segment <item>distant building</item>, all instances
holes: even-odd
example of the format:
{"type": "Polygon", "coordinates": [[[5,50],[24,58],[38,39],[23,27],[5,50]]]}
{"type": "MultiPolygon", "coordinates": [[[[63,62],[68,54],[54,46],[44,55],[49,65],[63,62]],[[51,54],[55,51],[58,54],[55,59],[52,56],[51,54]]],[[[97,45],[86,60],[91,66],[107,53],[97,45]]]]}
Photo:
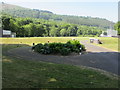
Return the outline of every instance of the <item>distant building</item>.
{"type": "Polygon", "coordinates": [[[8,30],[2,30],[2,37],[16,37],[16,33],[14,33],[8,30]]]}
{"type": "Polygon", "coordinates": [[[102,34],[101,33],[100,37],[117,37],[118,36],[117,33],[119,33],[115,30],[109,29],[107,29],[107,36],[106,34],[105,36],[103,31],[102,34]]]}
{"type": "Polygon", "coordinates": [[[117,37],[117,33],[119,33],[115,30],[109,29],[107,31],[107,36],[110,37],[117,37]]]}
{"type": "Polygon", "coordinates": [[[2,37],[11,37],[11,31],[5,30],[3,30],[2,35],[2,37]]]}

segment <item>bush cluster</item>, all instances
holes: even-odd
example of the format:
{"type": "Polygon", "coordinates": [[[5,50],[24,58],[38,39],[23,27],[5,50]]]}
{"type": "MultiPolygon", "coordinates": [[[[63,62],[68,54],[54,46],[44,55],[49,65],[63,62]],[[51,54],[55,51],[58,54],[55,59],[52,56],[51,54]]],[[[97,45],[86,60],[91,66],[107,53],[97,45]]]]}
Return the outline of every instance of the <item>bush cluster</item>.
{"type": "Polygon", "coordinates": [[[80,43],[79,41],[75,40],[71,40],[66,43],[52,43],[38,44],[32,47],[32,49],[36,52],[43,54],[56,54],[67,55],[73,52],[78,53],[83,52],[81,51],[85,51],[85,46],[81,44],[80,43]]]}

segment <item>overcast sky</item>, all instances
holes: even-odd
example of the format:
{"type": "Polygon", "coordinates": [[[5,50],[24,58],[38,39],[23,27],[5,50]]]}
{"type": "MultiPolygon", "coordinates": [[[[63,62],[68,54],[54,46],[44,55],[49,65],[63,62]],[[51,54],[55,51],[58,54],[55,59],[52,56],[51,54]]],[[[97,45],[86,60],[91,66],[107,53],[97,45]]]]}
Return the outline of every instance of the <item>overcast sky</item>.
{"type": "Polygon", "coordinates": [[[67,15],[85,16],[89,16],[94,17],[104,18],[114,22],[117,22],[118,20],[118,0],[59,0],[59,3],[58,0],[2,0],[2,2],[9,3],[9,4],[13,4],[29,8],[34,9],[32,8],[36,9],[45,10],[51,11],[56,14],[67,15]]]}

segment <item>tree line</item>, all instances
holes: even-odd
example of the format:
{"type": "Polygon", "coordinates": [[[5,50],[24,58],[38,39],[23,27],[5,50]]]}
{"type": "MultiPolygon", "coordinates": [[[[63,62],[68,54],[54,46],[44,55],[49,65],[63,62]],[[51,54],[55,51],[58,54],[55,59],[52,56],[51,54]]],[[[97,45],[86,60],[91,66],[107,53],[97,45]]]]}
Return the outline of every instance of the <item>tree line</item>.
{"type": "Polygon", "coordinates": [[[17,37],[54,37],[67,36],[65,37],[70,36],[98,36],[102,33],[102,29],[101,29],[97,27],[88,26],[82,25],[72,24],[64,22],[59,22],[48,20],[41,19],[35,18],[26,17],[26,18],[12,16],[5,14],[3,15],[2,16],[2,28],[5,30],[11,30],[11,31],[16,33],[17,37]]]}

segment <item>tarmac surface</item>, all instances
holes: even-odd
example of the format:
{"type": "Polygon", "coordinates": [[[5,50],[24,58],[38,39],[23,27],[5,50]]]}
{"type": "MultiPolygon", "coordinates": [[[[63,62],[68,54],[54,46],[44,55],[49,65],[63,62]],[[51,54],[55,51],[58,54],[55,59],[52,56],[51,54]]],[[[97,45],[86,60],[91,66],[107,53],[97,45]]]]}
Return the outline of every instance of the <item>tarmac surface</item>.
{"type": "Polygon", "coordinates": [[[87,53],[80,55],[71,55],[67,56],[53,55],[42,55],[33,51],[32,51],[31,47],[23,47],[12,49],[6,52],[8,53],[5,53],[9,56],[14,57],[21,58],[25,60],[28,60],[41,61],[54,63],[61,64],[67,64],[79,66],[85,66],[94,68],[102,70],[118,75],[120,75],[120,73],[118,73],[119,62],[118,57],[118,52],[117,52],[110,50],[97,46],[93,45],[89,43],[87,42],[89,41],[87,41],[80,42],[86,46],[87,50],[88,53],[87,53]]]}

